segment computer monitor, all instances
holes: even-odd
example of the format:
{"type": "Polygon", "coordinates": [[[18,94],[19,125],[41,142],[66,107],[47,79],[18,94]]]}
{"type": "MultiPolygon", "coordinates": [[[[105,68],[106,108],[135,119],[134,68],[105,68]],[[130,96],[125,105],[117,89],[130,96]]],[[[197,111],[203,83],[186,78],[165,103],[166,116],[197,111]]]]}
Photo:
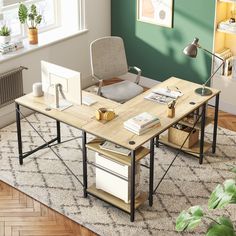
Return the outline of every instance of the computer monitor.
{"type": "Polygon", "coordinates": [[[51,107],[62,110],[70,106],[74,103],[81,106],[82,101],[81,78],[81,73],[61,66],[50,63],[45,61],[41,61],[41,73],[42,85],[44,93],[54,95],[55,99],[51,107]],[[63,99],[58,100],[60,91],[63,99]]]}

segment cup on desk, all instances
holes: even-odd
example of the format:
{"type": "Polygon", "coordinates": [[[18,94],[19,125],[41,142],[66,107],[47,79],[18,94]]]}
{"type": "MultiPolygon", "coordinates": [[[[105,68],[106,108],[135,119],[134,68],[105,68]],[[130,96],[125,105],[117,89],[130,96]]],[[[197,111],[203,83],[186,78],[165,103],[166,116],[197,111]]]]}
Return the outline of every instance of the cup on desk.
{"type": "Polygon", "coordinates": [[[167,117],[171,118],[175,117],[175,110],[176,100],[175,100],[171,101],[171,102],[167,104],[167,117]]]}
{"type": "Polygon", "coordinates": [[[38,97],[39,97],[43,96],[44,92],[43,94],[42,85],[42,83],[38,82],[36,83],[34,83],[32,87],[33,96],[38,97]]]}
{"type": "Polygon", "coordinates": [[[169,108],[168,106],[167,111],[167,115],[170,119],[171,118],[175,117],[175,108],[173,107],[174,108],[169,108]]]}

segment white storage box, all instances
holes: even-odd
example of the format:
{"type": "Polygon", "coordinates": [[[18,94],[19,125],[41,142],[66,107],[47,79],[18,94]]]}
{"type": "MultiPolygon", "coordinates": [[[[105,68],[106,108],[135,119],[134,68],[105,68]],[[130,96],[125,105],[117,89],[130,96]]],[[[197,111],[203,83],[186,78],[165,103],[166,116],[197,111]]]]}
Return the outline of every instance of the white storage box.
{"type": "MultiPolygon", "coordinates": [[[[130,183],[131,177],[130,179],[131,173],[131,166],[129,166],[110,160],[109,158],[102,155],[96,152],[95,155],[95,159],[96,165],[100,167],[101,168],[96,168],[96,188],[107,192],[121,199],[125,202],[128,203],[130,200],[130,191],[131,181],[130,183]],[[120,178],[105,171],[106,170],[122,177],[126,179],[126,180],[120,178]],[[101,169],[106,169],[104,170],[101,169]]],[[[138,197],[140,192],[140,163],[136,163],[136,173],[135,180],[136,184],[135,189],[136,189],[136,193],[135,197],[138,197]]]]}

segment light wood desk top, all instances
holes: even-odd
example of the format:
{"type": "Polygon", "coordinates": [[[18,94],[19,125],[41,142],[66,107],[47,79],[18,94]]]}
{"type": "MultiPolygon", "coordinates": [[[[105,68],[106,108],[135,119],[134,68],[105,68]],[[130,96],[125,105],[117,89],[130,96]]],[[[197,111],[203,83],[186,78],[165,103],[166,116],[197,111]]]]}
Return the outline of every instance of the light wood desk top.
{"type": "Polygon", "coordinates": [[[44,97],[35,97],[31,94],[26,95],[15,100],[19,104],[34,110],[72,126],[86,131],[97,136],[116,143],[127,148],[134,150],[152,138],[160,134],[172,125],[180,120],[188,114],[221,92],[216,89],[211,88],[213,93],[209,96],[200,96],[194,92],[195,89],[201,86],[201,85],[190,82],[173,77],[171,78],[129,101],[124,104],[120,104],[110,100],[83,91],[83,95],[92,97],[98,102],[91,106],[84,106],[86,105],[78,106],[76,105],[63,111],[59,111],[54,109],[50,111],[45,110],[46,106],[44,97]],[[174,118],[167,118],[167,105],[156,103],[143,98],[155,88],[164,88],[168,87],[174,90],[177,86],[180,91],[184,93],[184,95],[178,99],[176,107],[176,114],[174,118]],[[160,118],[161,126],[154,128],[148,132],[140,136],[134,134],[123,127],[123,122],[143,112],[148,112],[152,114],[155,114],[160,118]],[[95,119],[95,110],[102,107],[115,109],[114,110],[118,116],[113,120],[104,124],[95,119]],[[134,146],[129,144],[131,140],[135,142],[134,146]],[[190,102],[195,102],[195,105],[191,105],[190,102]]]}
{"type": "Polygon", "coordinates": [[[114,142],[127,148],[134,150],[152,138],[160,134],[172,125],[180,120],[188,114],[212,98],[220,92],[219,90],[211,88],[213,93],[209,96],[200,96],[193,91],[202,85],[172,77],[171,78],[157,85],[151,89],[142,94],[119,106],[114,109],[118,116],[113,120],[105,124],[100,123],[95,120],[84,125],[83,128],[86,131],[95,135],[114,142]],[[171,89],[175,90],[175,87],[178,87],[180,91],[184,93],[184,95],[178,99],[176,107],[176,113],[174,118],[167,118],[167,105],[157,103],[144,99],[145,96],[150,93],[152,89],[157,88],[166,88],[167,86],[171,89]],[[148,112],[154,114],[158,116],[161,122],[161,126],[154,128],[148,132],[139,136],[134,134],[123,127],[123,122],[143,112],[148,112]],[[132,140],[136,143],[134,145],[130,145],[128,142],[132,140]],[[190,102],[195,102],[195,105],[191,105],[190,102]]]}
{"type": "Polygon", "coordinates": [[[47,105],[46,103],[48,102],[46,96],[40,97],[34,97],[31,93],[21,97],[15,100],[17,103],[26,107],[34,110],[40,113],[57,120],[67,124],[73,127],[81,129],[84,125],[90,122],[94,119],[95,113],[95,111],[99,108],[104,107],[112,109],[113,109],[121,104],[90,93],[85,91],[82,92],[83,96],[88,96],[92,98],[97,102],[91,106],[81,105],[82,106],[76,105],[74,105],[68,108],[63,111],[61,111],[54,109],[49,110],[51,111],[46,111],[47,105]]]}

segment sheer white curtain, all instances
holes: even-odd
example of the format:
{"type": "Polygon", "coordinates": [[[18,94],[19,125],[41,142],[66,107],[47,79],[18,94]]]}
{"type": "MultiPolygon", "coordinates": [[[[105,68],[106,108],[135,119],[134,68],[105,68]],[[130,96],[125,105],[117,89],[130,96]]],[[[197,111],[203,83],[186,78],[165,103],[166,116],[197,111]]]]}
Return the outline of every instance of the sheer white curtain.
{"type": "Polygon", "coordinates": [[[14,4],[19,3],[19,0],[0,0],[1,3],[2,1],[4,7],[5,6],[6,6],[14,4]]]}
{"type": "Polygon", "coordinates": [[[3,4],[3,0],[0,0],[0,20],[4,19],[3,18],[2,10],[3,4]]]}

